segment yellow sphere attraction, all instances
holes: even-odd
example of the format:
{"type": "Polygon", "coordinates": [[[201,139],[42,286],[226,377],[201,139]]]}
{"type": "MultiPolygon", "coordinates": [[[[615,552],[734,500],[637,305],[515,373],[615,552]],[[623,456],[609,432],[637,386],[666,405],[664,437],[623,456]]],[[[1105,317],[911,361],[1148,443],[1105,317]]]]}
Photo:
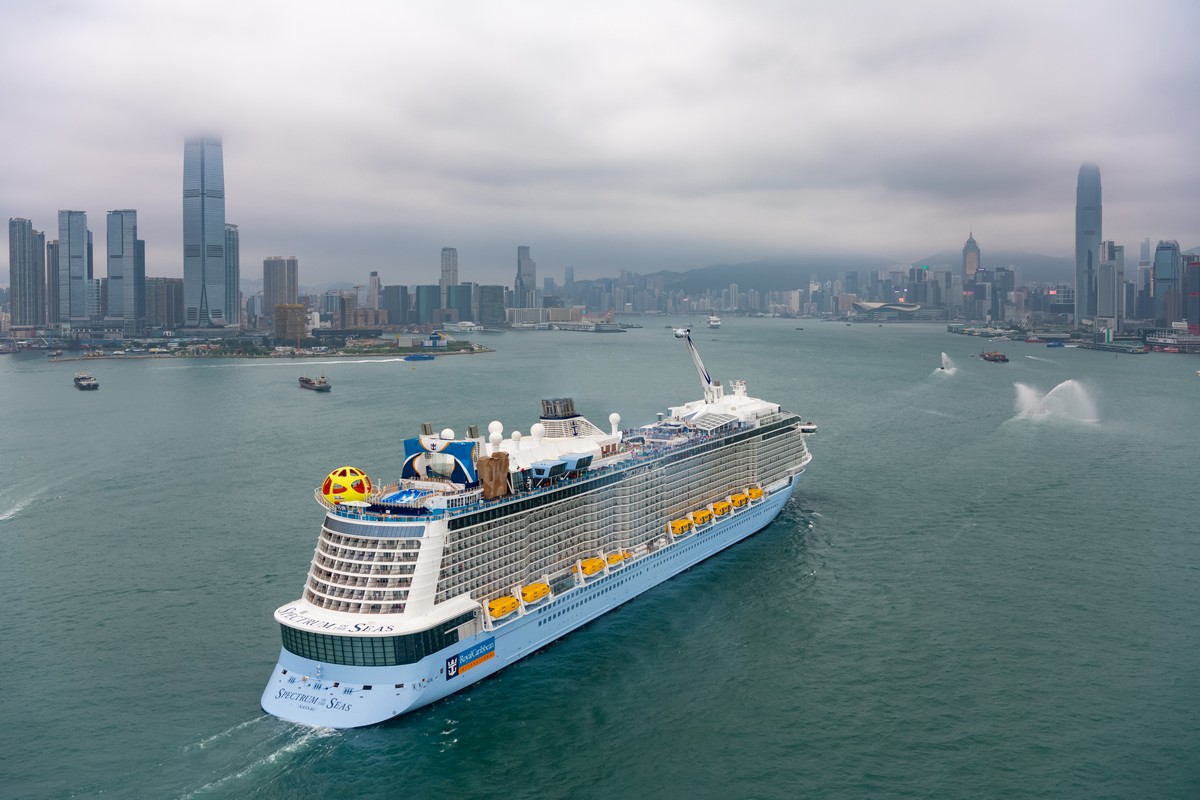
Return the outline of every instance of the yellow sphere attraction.
{"type": "Polygon", "coordinates": [[[348,501],[365,501],[372,491],[372,485],[368,476],[358,468],[347,466],[333,470],[326,478],[321,489],[323,496],[329,501],[336,504],[348,501]]]}

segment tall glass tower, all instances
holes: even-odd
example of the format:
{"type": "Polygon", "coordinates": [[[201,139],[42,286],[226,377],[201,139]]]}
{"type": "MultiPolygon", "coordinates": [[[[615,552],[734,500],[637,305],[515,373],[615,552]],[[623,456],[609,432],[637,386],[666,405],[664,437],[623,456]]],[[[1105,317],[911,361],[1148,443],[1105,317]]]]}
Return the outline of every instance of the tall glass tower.
{"type": "Polygon", "coordinates": [[[223,327],[228,323],[226,283],[227,279],[224,181],[222,144],[220,139],[200,137],[185,140],[183,183],[184,307],[184,327],[223,327]]]}
{"type": "Polygon", "coordinates": [[[530,256],[530,246],[518,246],[517,273],[514,284],[513,301],[513,307],[524,308],[532,308],[537,307],[536,283],[536,264],[530,256]]]}
{"type": "Polygon", "coordinates": [[[458,261],[456,248],[444,247],[441,252],[441,266],[439,286],[440,294],[440,308],[449,308],[448,289],[458,283],[458,261]]]}
{"type": "Polygon", "coordinates": [[[1102,236],[1101,180],[1098,165],[1086,163],[1080,167],[1077,186],[1076,227],[1076,242],[1075,321],[1077,326],[1082,319],[1095,317],[1097,312],[1096,282],[1100,259],[1100,248],[1102,236]]]}
{"type": "Polygon", "coordinates": [[[1158,241],[1154,252],[1153,269],[1153,292],[1154,314],[1156,324],[1161,327],[1166,327],[1183,319],[1184,307],[1181,290],[1182,257],[1180,247],[1176,240],[1158,241]]]}
{"type": "Polygon", "coordinates": [[[56,269],[58,274],[58,321],[64,323],[86,323],[90,321],[87,293],[91,279],[91,233],[87,228],[86,211],[59,210],[59,232],[56,269]]]}
{"type": "Polygon", "coordinates": [[[30,220],[22,218],[9,218],[9,251],[11,324],[15,326],[40,326],[46,323],[46,246],[44,233],[34,229],[30,220]]]}
{"type": "Polygon", "coordinates": [[[240,244],[238,226],[230,224],[225,224],[225,276],[226,298],[225,302],[226,326],[240,327],[242,321],[241,308],[240,281],[240,244]]]}

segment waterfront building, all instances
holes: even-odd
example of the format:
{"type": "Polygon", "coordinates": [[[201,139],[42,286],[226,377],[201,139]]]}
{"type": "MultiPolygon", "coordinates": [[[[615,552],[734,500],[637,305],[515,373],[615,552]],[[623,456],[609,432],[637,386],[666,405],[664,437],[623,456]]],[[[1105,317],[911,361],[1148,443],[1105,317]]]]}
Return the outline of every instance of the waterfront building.
{"type": "Polygon", "coordinates": [[[1159,328],[1167,328],[1183,319],[1183,310],[1181,286],[1181,273],[1182,259],[1180,247],[1176,240],[1159,241],[1155,249],[1153,263],[1153,282],[1154,318],[1159,328]]]}
{"type": "Polygon", "coordinates": [[[386,311],[388,319],[390,325],[408,325],[409,317],[408,311],[409,303],[409,294],[406,285],[389,285],[382,288],[382,309],[386,311]]]}
{"type": "Polygon", "coordinates": [[[59,234],[57,250],[58,296],[58,322],[85,325],[90,322],[88,294],[92,273],[92,236],[87,227],[86,211],[59,210],[59,234]]]}
{"type": "Polygon", "coordinates": [[[146,279],[146,325],[150,327],[172,330],[179,328],[183,322],[183,278],[150,277],[146,279]]]}
{"type": "Polygon", "coordinates": [[[444,309],[452,311],[456,322],[475,321],[475,314],[473,310],[474,298],[474,283],[463,283],[446,287],[446,302],[444,309]]]}
{"type": "Polygon", "coordinates": [[[1123,315],[1121,311],[1122,300],[1120,291],[1123,281],[1123,269],[1124,247],[1109,241],[1104,241],[1101,246],[1099,267],[1096,288],[1097,310],[1095,317],[1096,328],[1118,329],[1123,315]]]}
{"type": "Polygon", "coordinates": [[[145,244],[138,237],[136,209],[112,210],[107,215],[107,306],[104,316],[106,325],[121,325],[124,335],[135,336],[140,334],[145,323],[145,244]]]}
{"type": "Polygon", "coordinates": [[[977,318],[980,314],[975,294],[977,276],[981,265],[981,251],[971,231],[962,251],[962,270],[961,275],[962,291],[961,295],[963,312],[964,316],[969,319],[977,318]]]}
{"type": "Polygon", "coordinates": [[[183,218],[185,327],[194,328],[223,327],[228,323],[226,282],[227,276],[225,225],[225,203],[222,142],[219,138],[193,137],[185,141],[183,180],[183,218]]]}
{"type": "Polygon", "coordinates": [[[271,313],[273,324],[273,335],[277,343],[287,343],[298,347],[306,334],[307,315],[303,304],[295,303],[280,303],[273,306],[271,313]]]}
{"type": "Polygon", "coordinates": [[[47,242],[45,259],[46,269],[46,321],[50,326],[60,323],[59,315],[60,301],[58,264],[59,254],[59,244],[57,239],[47,242]]]}
{"type": "Polygon", "coordinates": [[[238,226],[226,223],[224,227],[225,235],[225,278],[226,296],[225,301],[226,325],[230,327],[241,327],[243,320],[240,287],[240,246],[238,226]]]}
{"type": "Polygon", "coordinates": [[[443,247],[441,253],[441,265],[439,285],[439,308],[449,308],[448,289],[458,283],[458,261],[456,248],[450,247],[443,247]]]}
{"type": "Polygon", "coordinates": [[[44,232],[35,230],[30,220],[22,218],[9,218],[9,288],[10,327],[40,327],[46,324],[46,246],[44,232]]]}
{"type": "Polygon", "coordinates": [[[298,284],[298,257],[271,256],[263,259],[263,313],[265,317],[263,321],[268,327],[273,326],[275,307],[282,305],[293,305],[299,303],[298,284]]]}
{"type": "Polygon", "coordinates": [[[380,306],[382,285],[377,271],[370,271],[369,275],[367,291],[366,307],[369,310],[380,310],[380,306]]]}
{"type": "Polygon", "coordinates": [[[439,285],[420,285],[415,287],[415,322],[422,325],[431,324],[435,321],[435,311],[442,307],[440,303],[441,290],[439,285]]]}
{"type": "Polygon", "coordinates": [[[1102,236],[1102,199],[1100,171],[1096,164],[1085,163],[1080,167],[1077,184],[1075,268],[1075,323],[1078,327],[1082,320],[1093,318],[1096,314],[1096,283],[1102,236]]]}
{"type": "Polygon", "coordinates": [[[513,308],[537,308],[536,271],[536,264],[530,256],[530,246],[518,246],[517,265],[517,273],[514,284],[512,303],[513,308]]]}
{"type": "Polygon", "coordinates": [[[505,287],[500,285],[480,285],[478,289],[478,317],[476,321],[482,325],[498,325],[505,322],[505,287]]]}
{"type": "Polygon", "coordinates": [[[1184,257],[1183,273],[1184,277],[1185,316],[1190,334],[1200,337],[1200,254],[1189,254],[1184,257]]]}

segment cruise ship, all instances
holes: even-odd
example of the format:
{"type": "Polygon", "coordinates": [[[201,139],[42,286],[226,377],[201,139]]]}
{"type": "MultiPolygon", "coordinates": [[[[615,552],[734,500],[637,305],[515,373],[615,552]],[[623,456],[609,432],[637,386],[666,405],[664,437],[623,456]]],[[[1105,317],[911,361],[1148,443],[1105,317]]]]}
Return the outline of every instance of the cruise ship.
{"type": "Polygon", "coordinates": [[[425,422],[421,434],[406,440],[398,478],[380,486],[355,466],[336,468],[313,494],[325,513],[302,596],[276,609],[283,645],[260,701],[266,713],[315,727],[348,728],[376,724],[421,707],[476,683],[768,525],[779,514],[811,458],[805,436],[816,427],[776,404],[748,395],[745,381],[715,382],[706,370],[686,328],[673,331],[689,349],[702,386],[703,398],[673,407],[642,428],[621,429],[619,414],[610,413],[606,431],[579,414],[570,398],[543,399],[540,419],[523,434],[491,421],[484,437],[473,424],[462,438],[425,422]]]}

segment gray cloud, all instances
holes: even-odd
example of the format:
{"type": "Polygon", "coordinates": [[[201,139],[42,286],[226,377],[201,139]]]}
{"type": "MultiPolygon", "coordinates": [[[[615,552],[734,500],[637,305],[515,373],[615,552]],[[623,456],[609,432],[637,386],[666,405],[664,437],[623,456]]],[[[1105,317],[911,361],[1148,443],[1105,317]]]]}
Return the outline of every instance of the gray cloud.
{"type": "Polygon", "coordinates": [[[52,232],[58,208],[86,209],[98,233],[107,209],[136,207],[153,274],[181,275],[180,193],[183,136],[208,131],[224,137],[229,221],[241,226],[243,273],[252,275],[267,254],[297,255],[305,283],[360,277],[375,268],[390,282],[434,282],[440,247],[458,246],[463,279],[509,282],[518,244],[530,244],[544,275],[572,265],[580,277],[632,270],[675,269],[803,251],[852,251],[903,261],[961,245],[969,228],[987,248],[1071,253],[1075,173],[1083,160],[1100,164],[1105,188],[1105,235],[1132,246],[1146,236],[1200,245],[1200,219],[1194,198],[1200,113],[1193,85],[1200,59],[1189,38],[1200,19],[1195,3],[1017,2],[994,8],[950,2],[812,4],[775,2],[616,2],[586,7],[542,2],[437,4],[374,2],[348,4],[211,2],[192,7],[126,0],[27,4],[12,8],[0,35],[0,192],[5,212],[52,232]]]}

